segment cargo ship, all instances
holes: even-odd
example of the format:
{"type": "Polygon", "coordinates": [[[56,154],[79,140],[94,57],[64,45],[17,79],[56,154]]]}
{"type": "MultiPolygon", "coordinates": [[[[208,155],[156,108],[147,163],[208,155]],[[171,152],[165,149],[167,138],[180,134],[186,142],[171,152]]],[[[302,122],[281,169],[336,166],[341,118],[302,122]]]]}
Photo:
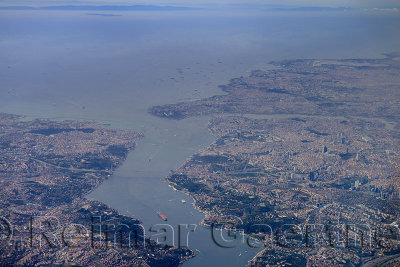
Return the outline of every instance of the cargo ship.
{"type": "Polygon", "coordinates": [[[157,212],[157,213],[159,216],[161,218],[165,221],[167,221],[167,216],[160,212],[157,212]]]}

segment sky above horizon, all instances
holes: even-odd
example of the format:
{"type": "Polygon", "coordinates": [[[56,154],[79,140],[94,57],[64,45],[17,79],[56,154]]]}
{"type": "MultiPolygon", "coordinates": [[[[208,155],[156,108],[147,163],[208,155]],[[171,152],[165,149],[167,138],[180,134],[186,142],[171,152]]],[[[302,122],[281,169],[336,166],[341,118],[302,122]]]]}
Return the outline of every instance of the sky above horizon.
{"type": "Polygon", "coordinates": [[[376,7],[381,8],[385,8],[400,7],[400,2],[397,0],[335,0],[336,1],[330,0],[190,0],[192,1],[184,0],[142,0],[132,1],[110,0],[31,0],[0,0],[0,5],[14,6],[18,5],[39,6],[64,5],[134,5],[138,4],[145,5],[166,5],[189,6],[219,5],[234,4],[259,4],[278,6],[288,6],[292,7],[307,6],[336,7],[372,8],[376,7]]]}

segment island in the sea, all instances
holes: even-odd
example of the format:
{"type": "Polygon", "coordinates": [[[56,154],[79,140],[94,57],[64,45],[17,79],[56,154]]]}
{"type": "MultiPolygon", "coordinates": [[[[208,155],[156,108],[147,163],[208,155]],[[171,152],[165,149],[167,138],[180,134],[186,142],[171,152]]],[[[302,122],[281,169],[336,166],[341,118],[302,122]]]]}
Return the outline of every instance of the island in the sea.
{"type": "Polygon", "coordinates": [[[191,157],[168,177],[169,183],[177,189],[187,192],[194,198],[197,208],[207,213],[203,223],[207,225],[227,224],[226,217],[234,218],[233,223],[264,243],[264,248],[248,265],[255,266],[356,266],[364,265],[398,266],[400,259],[400,233],[399,229],[400,205],[400,59],[394,54],[378,59],[308,60],[288,60],[271,63],[277,67],[268,71],[256,70],[250,76],[232,79],[229,84],[221,87],[226,94],[198,100],[152,107],[149,112],[156,116],[171,119],[183,119],[191,116],[212,115],[208,128],[217,138],[216,142],[191,157]]]}
{"type": "Polygon", "coordinates": [[[0,113],[0,249],[0,261],[3,266],[26,265],[70,265],[91,266],[95,265],[112,266],[176,266],[194,255],[189,249],[158,245],[146,238],[140,220],[121,215],[115,210],[102,203],[85,199],[85,195],[98,186],[113,173],[143,135],[135,132],[105,128],[90,122],[35,120],[29,121],[20,116],[0,113]]]}

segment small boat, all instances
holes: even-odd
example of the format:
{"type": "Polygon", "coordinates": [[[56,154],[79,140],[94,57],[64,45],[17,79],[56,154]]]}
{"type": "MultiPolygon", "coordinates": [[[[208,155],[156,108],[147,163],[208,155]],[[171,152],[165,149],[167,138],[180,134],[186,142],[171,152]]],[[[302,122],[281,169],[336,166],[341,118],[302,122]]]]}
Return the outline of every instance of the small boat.
{"type": "Polygon", "coordinates": [[[167,221],[167,216],[160,212],[157,213],[159,217],[165,221],[167,221]]]}
{"type": "Polygon", "coordinates": [[[183,204],[186,203],[186,200],[182,199],[181,201],[183,204]]]}

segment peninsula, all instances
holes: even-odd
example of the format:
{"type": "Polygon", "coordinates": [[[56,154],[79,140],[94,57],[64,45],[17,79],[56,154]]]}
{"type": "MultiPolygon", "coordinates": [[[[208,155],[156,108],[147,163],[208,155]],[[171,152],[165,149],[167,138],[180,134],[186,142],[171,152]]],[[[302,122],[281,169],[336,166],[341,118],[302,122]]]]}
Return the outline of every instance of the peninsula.
{"type": "Polygon", "coordinates": [[[203,223],[210,226],[226,223],[226,217],[236,218],[233,223],[264,243],[264,249],[248,264],[252,266],[294,266],[357,266],[370,263],[388,264],[394,266],[399,263],[400,169],[400,59],[393,54],[380,59],[319,60],[315,59],[289,60],[271,63],[277,68],[268,71],[258,70],[252,72],[250,76],[232,79],[229,84],[220,87],[226,94],[198,100],[152,107],[149,112],[156,116],[169,119],[183,119],[191,116],[212,115],[208,128],[217,138],[216,142],[191,157],[168,177],[169,183],[177,189],[187,191],[194,199],[197,207],[207,215],[203,223]]]}
{"type": "Polygon", "coordinates": [[[155,266],[176,266],[193,255],[190,250],[157,245],[147,239],[139,220],[121,215],[115,210],[102,203],[85,199],[86,195],[108,178],[123,161],[139,139],[143,137],[142,133],[104,128],[94,123],[86,122],[37,120],[28,121],[19,116],[0,113],[0,222],[1,226],[0,247],[0,258],[3,265],[56,265],[155,266]]]}

